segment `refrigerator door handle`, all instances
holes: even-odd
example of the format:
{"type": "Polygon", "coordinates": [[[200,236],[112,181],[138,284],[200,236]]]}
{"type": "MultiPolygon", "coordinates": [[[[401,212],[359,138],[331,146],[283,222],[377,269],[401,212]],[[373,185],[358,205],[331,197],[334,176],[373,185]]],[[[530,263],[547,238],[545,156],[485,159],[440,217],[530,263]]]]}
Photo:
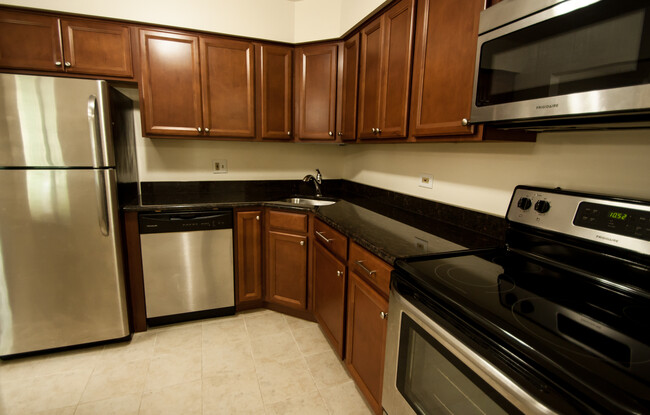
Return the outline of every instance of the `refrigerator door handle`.
{"type": "Polygon", "coordinates": [[[89,128],[91,136],[91,142],[93,154],[93,167],[101,167],[103,163],[103,151],[101,139],[99,132],[100,127],[99,124],[99,117],[97,105],[97,97],[91,94],[88,99],[88,104],[87,108],[89,128]]]}
{"type": "Polygon", "coordinates": [[[108,200],[107,197],[106,179],[105,177],[106,171],[102,170],[95,170],[95,188],[97,199],[99,226],[101,233],[105,236],[109,236],[108,200]]]}

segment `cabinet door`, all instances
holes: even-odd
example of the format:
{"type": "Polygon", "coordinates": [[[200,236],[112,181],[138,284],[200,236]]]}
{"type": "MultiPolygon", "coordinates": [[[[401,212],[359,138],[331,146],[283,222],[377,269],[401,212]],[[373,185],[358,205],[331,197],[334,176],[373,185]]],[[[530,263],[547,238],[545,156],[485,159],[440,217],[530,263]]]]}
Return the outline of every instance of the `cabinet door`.
{"type": "Polygon", "coordinates": [[[335,140],[336,116],[338,53],[338,44],[321,45],[298,48],[297,53],[297,69],[296,80],[298,84],[297,121],[298,138],[318,140],[335,140]]]}
{"type": "Polygon", "coordinates": [[[64,50],[64,63],[66,72],[121,77],[133,77],[131,53],[131,45],[129,27],[124,25],[85,20],[63,19],[61,25],[64,50]]]}
{"type": "Polygon", "coordinates": [[[200,72],[199,63],[199,37],[175,33],[152,30],[140,30],[141,65],[141,102],[144,118],[145,132],[152,135],[196,136],[202,133],[200,72]]]}
{"type": "Polygon", "coordinates": [[[380,125],[379,113],[382,71],[381,65],[382,59],[383,29],[382,18],[378,18],[363,29],[360,34],[361,49],[360,54],[359,96],[358,109],[358,138],[377,138],[375,132],[380,125]]]}
{"type": "Polygon", "coordinates": [[[237,305],[247,302],[262,300],[262,226],[261,221],[262,213],[261,209],[256,211],[236,212],[236,236],[237,240],[236,263],[236,272],[238,285],[237,292],[237,305]]]}
{"type": "Polygon", "coordinates": [[[347,331],[346,358],[346,364],[351,374],[362,392],[366,397],[370,405],[377,414],[381,414],[381,403],[385,345],[386,340],[388,301],[376,291],[354,272],[350,272],[349,279],[347,331]]]}
{"type": "Polygon", "coordinates": [[[340,53],[341,58],[339,63],[341,88],[340,101],[338,105],[337,128],[337,135],[344,141],[352,141],[356,139],[357,103],[357,96],[359,73],[359,35],[357,34],[344,43],[340,53]]]}
{"type": "Polygon", "coordinates": [[[411,57],[414,21],[414,0],[402,0],[384,14],[385,24],[384,43],[382,57],[382,72],[380,114],[379,138],[406,138],[407,133],[411,71],[411,57]]]}
{"type": "Polygon", "coordinates": [[[62,51],[59,33],[59,19],[52,17],[35,14],[19,12],[0,10],[0,67],[6,68],[54,71],[63,71],[62,51]]]}
{"type": "Polygon", "coordinates": [[[418,3],[417,20],[417,30],[415,43],[411,113],[411,135],[416,137],[429,136],[470,135],[474,133],[474,128],[462,120],[468,120],[470,115],[479,14],[484,4],[483,0],[468,0],[462,9],[458,7],[458,2],[453,0],[424,0],[418,3]]]}
{"type": "Polygon", "coordinates": [[[337,259],[319,243],[314,243],[314,269],[313,306],[314,314],[339,356],[343,358],[345,317],[346,270],[346,268],[342,262],[337,259]]]}
{"type": "Polygon", "coordinates": [[[307,258],[308,250],[306,236],[296,235],[272,231],[268,231],[267,278],[267,297],[268,301],[301,310],[307,310],[307,258]]]}
{"type": "Polygon", "coordinates": [[[251,42],[211,37],[201,37],[201,54],[203,117],[207,135],[218,137],[236,137],[255,138],[254,58],[254,48],[251,42]]]}
{"type": "Polygon", "coordinates": [[[258,82],[257,95],[259,133],[262,139],[292,139],[292,58],[293,48],[280,46],[261,44],[257,46],[259,59],[257,64],[258,72],[257,78],[258,82]]]}

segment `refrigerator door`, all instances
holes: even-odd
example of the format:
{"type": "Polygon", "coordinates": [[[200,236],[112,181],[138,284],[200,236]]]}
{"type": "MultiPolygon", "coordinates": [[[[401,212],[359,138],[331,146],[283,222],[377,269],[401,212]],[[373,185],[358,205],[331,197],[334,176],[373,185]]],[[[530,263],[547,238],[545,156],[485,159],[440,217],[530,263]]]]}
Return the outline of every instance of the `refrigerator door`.
{"type": "Polygon", "coordinates": [[[114,166],[114,159],[108,108],[108,87],[104,81],[7,74],[0,74],[0,141],[2,148],[0,155],[0,167],[107,167],[114,166]]]}
{"type": "Polygon", "coordinates": [[[0,282],[0,357],[9,355],[111,339],[123,338],[129,335],[116,200],[115,172],[111,170],[46,169],[18,170],[0,170],[0,282]]]}

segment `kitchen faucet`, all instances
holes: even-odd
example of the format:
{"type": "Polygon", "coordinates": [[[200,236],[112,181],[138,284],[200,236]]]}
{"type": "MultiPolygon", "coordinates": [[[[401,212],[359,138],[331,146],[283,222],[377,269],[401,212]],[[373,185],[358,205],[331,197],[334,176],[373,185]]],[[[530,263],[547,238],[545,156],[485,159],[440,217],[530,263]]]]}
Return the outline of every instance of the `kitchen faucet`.
{"type": "Polygon", "coordinates": [[[317,174],[315,178],[313,175],[307,175],[303,178],[303,182],[307,182],[306,183],[312,180],[315,186],[316,193],[316,197],[321,197],[322,195],[319,184],[320,185],[322,182],[322,177],[321,173],[319,169],[316,169],[317,174]]]}

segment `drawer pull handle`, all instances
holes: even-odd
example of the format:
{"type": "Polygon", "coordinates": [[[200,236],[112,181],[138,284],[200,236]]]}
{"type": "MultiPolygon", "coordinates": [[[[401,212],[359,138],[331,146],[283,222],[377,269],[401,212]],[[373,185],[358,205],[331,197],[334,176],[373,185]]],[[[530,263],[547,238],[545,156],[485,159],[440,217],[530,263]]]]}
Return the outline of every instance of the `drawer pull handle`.
{"type": "Polygon", "coordinates": [[[380,313],[380,318],[382,319],[386,319],[388,317],[388,313],[386,313],[382,311],[380,313]]]}
{"type": "Polygon", "coordinates": [[[323,234],[321,232],[315,231],[316,235],[318,236],[327,243],[330,243],[334,240],[328,238],[323,234]]]}
{"type": "Polygon", "coordinates": [[[359,260],[355,261],[355,262],[359,267],[360,268],[371,277],[373,277],[376,273],[376,271],[375,270],[371,270],[364,266],[363,263],[365,261],[359,260]]]}

